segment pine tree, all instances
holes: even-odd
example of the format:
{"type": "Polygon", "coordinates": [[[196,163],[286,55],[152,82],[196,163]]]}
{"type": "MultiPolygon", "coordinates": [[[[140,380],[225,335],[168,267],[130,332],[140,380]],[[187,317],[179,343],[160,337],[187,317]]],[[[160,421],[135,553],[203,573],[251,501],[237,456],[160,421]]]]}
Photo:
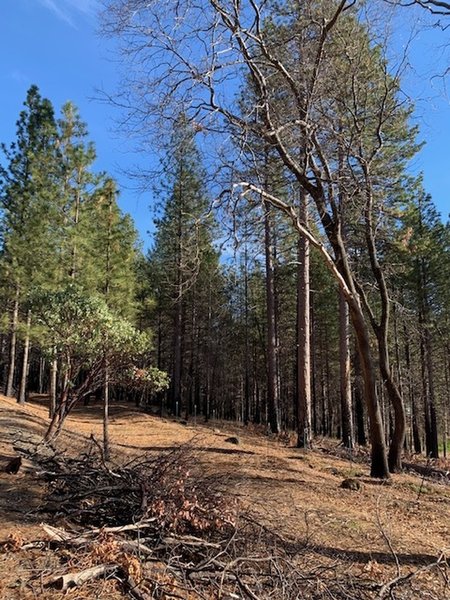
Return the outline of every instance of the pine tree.
{"type": "MultiPolygon", "coordinates": [[[[103,297],[108,307],[114,314],[132,319],[134,315],[134,307],[136,283],[136,252],[137,234],[129,218],[122,215],[116,200],[117,192],[115,182],[108,178],[101,188],[97,190],[91,201],[91,208],[89,217],[90,233],[89,239],[91,244],[90,257],[96,276],[97,293],[103,297]]],[[[105,458],[109,460],[110,452],[109,427],[110,378],[110,361],[108,352],[105,352],[103,370],[103,445],[105,458]]]]}
{"type": "Polygon", "coordinates": [[[92,286],[96,276],[92,271],[90,254],[93,247],[92,240],[92,230],[89,211],[93,195],[100,182],[100,176],[95,174],[92,169],[96,156],[95,148],[93,142],[86,141],[88,133],[86,124],[82,121],[77,108],[72,102],[66,102],[61,109],[61,117],[58,121],[58,137],[62,166],[62,175],[60,183],[62,192],[62,201],[59,225],[61,232],[60,238],[61,242],[60,253],[61,258],[59,276],[60,282],[66,282],[70,280],[77,280],[86,287],[92,286]]]}
{"type": "MultiPolygon", "coordinates": [[[[1,204],[3,211],[2,233],[3,245],[2,262],[3,276],[11,293],[12,303],[10,333],[10,351],[6,394],[11,395],[13,391],[16,356],[16,338],[20,304],[26,302],[28,291],[36,286],[49,285],[56,270],[57,254],[57,240],[55,235],[55,225],[58,219],[60,162],[53,108],[49,100],[42,98],[37,87],[33,85],[28,91],[24,109],[20,114],[17,124],[17,139],[8,148],[3,144],[2,149],[7,165],[0,168],[1,204]]],[[[24,356],[19,396],[19,401],[24,402],[28,364],[31,315],[27,310],[24,356]]]]}
{"type": "MultiPolygon", "coordinates": [[[[449,253],[448,230],[442,222],[429,196],[425,194],[419,183],[412,198],[407,202],[401,215],[401,228],[399,232],[399,243],[396,247],[397,256],[403,257],[405,269],[399,280],[402,286],[402,298],[408,309],[416,316],[419,335],[418,340],[420,363],[417,370],[421,373],[421,382],[417,382],[422,390],[426,453],[433,458],[439,458],[439,413],[444,422],[442,429],[444,434],[446,406],[444,381],[439,382],[438,371],[435,367],[435,356],[440,345],[448,344],[448,332],[445,325],[449,312],[448,292],[449,262],[449,253]],[[442,403],[437,399],[442,396],[442,403]]],[[[414,394],[412,398],[415,402],[412,408],[415,421],[414,426],[418,428],[417,401],[414,394]]],[[[411,369],[411,353],[408,349],[408,377],[411,369]]],[[[414,339],[413,333],[409,332],[407,344],[408,348],[414,339]]],[[[419,434],[416,430],[413,437],[418,440],[419,434]]],[[[413,387],[410,383],[410,395],[413,387]]],[[[414,444],[419,447],[419,441],[414,444]]]]}
{"type": "Polygon", "coordinates": [[[205,178],[199,154],[194,142],[194,133],[181,115],[174,129],[171,152],[165,164],[165,185],[168,192],[161,218],[156,222],[157,228],[154,247],[149,256],[152,287],[157,305],[158,332],[164,320],[166,341],[158,340],[159,362],[171,371],[171,386],[169,396],[170,407],[175,414],[180,414],[182,410],[187,414],[199,406],[201,389],[209,395],[211,386],[208,382],[210,366],[207,358],[205,379],[199,380],[200,364],[208,356],[203,344],[209,344],[207,331],[205,343],[200,336],[204,325],[210,326],[211,318],[210,314],[212,298],[215,297],[218,271],[218,256],[212,245],[213,220],[209,213],[209,204],[203,182],[205,178]]]}

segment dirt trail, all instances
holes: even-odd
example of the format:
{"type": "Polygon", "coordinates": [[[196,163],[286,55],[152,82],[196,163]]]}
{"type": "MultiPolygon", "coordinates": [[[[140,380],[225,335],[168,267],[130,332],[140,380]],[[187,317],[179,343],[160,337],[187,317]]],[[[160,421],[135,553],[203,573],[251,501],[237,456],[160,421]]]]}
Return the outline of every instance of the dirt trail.
{"type": "MultiPolygon", "coordinates": [[[[197,467],[222,477],[230,494],[237,495],[244,504],[256,510],[267,525],[288,538],[310,544],[316,554],[338,560],[362,572],[394,568],[397,559],[402,565],[423,565],[434,561],[442,551],[450,552],[450,486],[426,481],[417,476],[403,474],[394,476],[390,485],[381,485],[368,477],[367,467],[320,451],[304,452],[231,425],[183,424],[141,413],[128,406],[114,406],[111,415],[111,436],[114,446],[114,457],[119,460],[128,454],[162,452],[190,441],[199,450],[197,467]],[[343,490],[340,485],[344,477],[355,477],[363,484],[360,491],[343,490]],[[239,435],[239,445],[232,445],[225,440],[231,435],[239,435]]],[[[29,540],[43,537],[38,523],[43,519],[36,510],[42,502],[44,490],[32,464],[26,461],[17,475],[0,472],[0,520],[3,540],[10,536],[29,540]]],[[[3,465],[15,454],[11,442],[19,435],[42,436],[47,421],[46,406],[30,404],[20,408],[14,400],[0,396],[0,459],[3,465]]],[[[66,429],[58,443],[59,447],[75,453],[87,448],[92,433],[100,440],[102,427],[100,407],[81,407],[68,419],[66,429]]],[[[2,553],[0,557],[1,599],[28,597],[20,587],[21,575],[14,567],[15,553],[2,553]]]]}

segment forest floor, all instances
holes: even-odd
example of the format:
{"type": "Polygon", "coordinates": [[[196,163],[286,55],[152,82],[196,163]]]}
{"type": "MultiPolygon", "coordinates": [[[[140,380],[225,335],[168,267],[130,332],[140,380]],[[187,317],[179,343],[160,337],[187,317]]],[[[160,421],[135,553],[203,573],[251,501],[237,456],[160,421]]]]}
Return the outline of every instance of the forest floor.
{"type": "MultiPolygon", "coordinates": [[[[316,440],[313,451],[296,449],[287,439],[271,439],[257,432],[227,423],[181,423],[140,412],[127,405],[112,405],[110,431],[115,461],[140,454],[162,455],[183,444],[188,444],[196,450],[194,468],[223,480],[228,495],[237,498],[242,511],[250,510],[268,530],[275,531],[280,538],[298,542],[308,553],[308,561],[329,571],[376,582],[382,582],[409,577],[408,590],[396,592],[396,583],[384,593],[377,587],[377,594],[360,596],[366,598],[417,598],[450,599],[449,573],[443,557],[450,556],[450,480],[444,476],[439,482],[411,473],[395,474],[389,483],[378,482],[368,476],[368,465],[340,449],[336,440],[316,440]],[[350,477],[360,482],[360,490],[342,489],[341,482],[350,477]],[[234,445],[226,441],[229,436],[237,436],[240,444],[234,445]],[[435,568],[429,566],[440,559],[442,564],[435,568]]],[[[126,595],[114,582],[99,580],[83,587],[63,592],[44,588],[43,580],[61,565],[61,558],[48,548],[25,548],[26,542],[46,539],[40,523],[70,525],[42,512],[47,488],[31,460],[25,458],[17,475],[5,473],[3,468],[16,453],[12,445],[15,438],[42,436],[48,421],[46,403],[36,400],[21,407],[12,399],[0,396],[0,522],[3,544],[0,548],[0,599],[5,600],[36,598],[122,598],[126,595]]],[[[91,433],[100,441],[102,433],[101,408],[95,405],[75,410],[58,442],[58,447],[73,455],[87,450],[91,433]]],[[[359,598],[358,594],[333,596],[317,593],[317,598],[359,598]]],[[[232,594],[222,598],[244,598],[246,595],[232,594]]],[[[175,597],[160,592],[155,598],[175,597]]]]}

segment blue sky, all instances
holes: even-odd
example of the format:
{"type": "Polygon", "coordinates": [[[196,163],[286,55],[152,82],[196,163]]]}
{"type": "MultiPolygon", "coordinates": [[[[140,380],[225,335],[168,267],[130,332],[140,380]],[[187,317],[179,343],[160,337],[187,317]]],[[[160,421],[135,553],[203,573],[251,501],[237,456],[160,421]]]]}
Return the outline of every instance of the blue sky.
{"type": "MultiPolygon", "coordinates": [[[[146,231],[151,227],[152,217],[148,208],[152,200],[150,193],[140,194],[132,188],[132,182],[121,172],[136,163],[136,154],[131,153],[130,142],[114,132],[114,119],[118,117],[116,109],[93,100],[99,87],[112,92],[118,82],[117,67],[114,63],[113,43],[98,36],[96,13],[99,7],[96,0],[0,0],[1,45],[0,58],[0,140],[9,143],[15,137],[15,124],[28,88],[33,83],[37,84],[43,96],[48,97],[58,111],[64,101],[71,100],[79,107],[82,118],[87,122],[91,139],[95,142],[98,156],[96,169],[107,171],[117,179],[121,188],[120,207],[132,215],[146,246],[150,243],[146,231]]],[[[443,73],[450,63],[448,48],[440,48],[448,35],[434,29],[420,32],[412,45],[411,61],[413,68],[409,70],[404,84],[407,92],[414,99],[419,98],[415,117],[421,128],[421,138],[428,142],[414,162],[414,169],[424,171],[426,190],[431,193],[440,212],[447,216],[450,210],[450,106],[443,79],[432,79],[433,73],[443,73]]],[[[155,157],[139,157],[143,164],[151,162],[155,157]]]]}
{"type": "Polygon", "coordinates": [[[111,106],[92,100],[98,88],[112,90],[117,82],[117,67],[113,61],[112,44],[98,35],[96,14],[98,7],[97,0],[0,0],[1,45],[0,60],[0,141],[7,143],[14,140],[16,129],[15,124],[30,85],[34,83],[39,87],[42,95],[50,99],[58,112],[65,101],[71,100],[78,106],[83,120],[87,123],[91,139],[96,145],[98,159],[95,166],[96,170],[105,170],[117,179],[121,188],[120,204],[123,210],[132,214],[146,246],[150,237],[145,233],[151,226],[152,219],[149,209],[151,198],[149,194],[140,194],[132,189],[133,183],[121,172],[135,163],[136,155],[128,152],[130,143],[115,133],[114,119],[118,117],[117,111],[111,106]]]}

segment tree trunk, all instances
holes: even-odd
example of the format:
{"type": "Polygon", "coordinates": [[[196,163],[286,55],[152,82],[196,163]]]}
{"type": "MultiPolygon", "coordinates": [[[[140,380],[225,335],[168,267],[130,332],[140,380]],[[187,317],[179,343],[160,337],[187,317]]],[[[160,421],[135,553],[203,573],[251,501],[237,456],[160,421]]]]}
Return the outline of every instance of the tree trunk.
{"type": "Polygon", "coordinates": [[[352,448],[354,441],[354,433],[352,409],[351,381],[350,379],[351,367],[349,337],[349,312],[347,303],[343,292],[339,289],[339,342],[340,364],[340,387],[341,409],[342,431],[342,440],[345,447],[352,448]]]}
{"type": "Polygon", "coordinates": [[[319,434],[319,416],[318,412],[319,410],[317,390],[317,352],[315,351],[316,347],[316,320],[314,306],[314,302],[311,300],[311,309],[310,313],[311,317],[310,338],[310,346],[313,350],[311,354],[311,391],[312,413],[312,426],[313,436],[319,434]]]}
{"type": "MultiPolygon", "coordinates": [[[[310,323],[310,251],[309,242],[304,236],[300,236],[298,242],[297,296],[297,447],[305,448],[310,446],[312,434],[311,383],[310,323]]],[[[307,227],[307,198],[303,190],[300,194],[300,219],[307,227]]]]}
{"type": "Polygon", "coordinates": [[[51,362],[50,373],[50,396],[49,411],[49,415],[51,419],[54,417],[56,410],[57,385],[57,359],[53,358],[51,362]]]}
{"type": "Polygon", "coordinates": [[[208,313],[206,330],[207,340],[206,346],[205,383],[204,406],[203,411],[205,422],[208,422],[210,418],[212,378],[211,370],[211,352],[212,330],[211,326],[212,320],[212,296],[211,283],[208,290],[208,313]]]}
{"type": "Polygon", "coordinates": [[[264,202],[265,249],[266,279],[266,301],[267,323],[267,390],[268,412],[268,423],[272,433],[278,433],[280,428],[279,423],[279,405],[276,366],[277,366],[276,327],[275,294],[274,269],[272,236],[271,217],[271,208],[270,204],[264,202]]]}
{"type": "Polygon", "coordinates": [[[447,395],[446,398],[444,396],[444,419],[443,442],[443,454],[445,459],[447,458],[448,432],[448,401],[450,397],[450,348],[448,344],[444,348],[444,354],[445,376],[445,387],[447,395]]]}
{"type": "Polygon", "coordinates": [[[432,350],[431,335],[428,327],[425,325],[425,345],[426,365],[428,380],[428,387],[427,410],[429,417],[429,444],[427,448],[427,455],[433,458],[439,458],[438,428],[437,423],[436,406],[435,397],[434,376],[432,350]]]}
{"type": "Polygon", "coordinates": [[[438,434],[435,399],[434,376],[432,350],[432,343],[430,330],[429,307],[429,302],[427,290],[427,275],[424,263],[420,260],[419,264],[418,293],[420,300],[419,320],[420,330],[420,342],[421,362],[423,383],[424,401],[426,444],[426,451],[428,457],[435,458],[439,458],[438,439],[438,434]]]}
{"type": "Polygon", "coordinates": [[[174,334],[174,359],[172,385],[172,410],[177,417],[181,412],[181,378],[182,356],[182,301],[179,297],[176,302],[175,311],[174,334]]]}
{"type": "MultiPolygon", "coordinates": [[[[366,202],[364,210],[365,231],[366,243],[372,272],[378,285],[379,291],[380,313],[380,320],[378,325],[366,300],[365,306],[369,311],[372,328],[377,338],[379,366],[383,382],[386,388],[389,400],[394,410],[395,419],[388,460],[390,470],[394,472],[401,469],[401,455],[403,448],[406,429],[406,419],[402,396],[393,378],[390,365],[388,342],[388,337],[390,314],[390,300],[385,277],[379,261],[376,244],[376,227],[373,216],[373,196],[372,181],[368,164],[364,163],[363,167],[366,183],[366,202]]],[[[360,295],[363,301],[365,300],[364,292],[360,291],[360,295]]]]}
{"type": "Polygon", "coordinates": [[[245,223],[245,229],[244,236],[245,234],[244,257],[244,309],[245,349],[244,381],[244,425],[248,426],[250,419],[250,357],[249,334],[249,305],[248,282],[248,258],[247,235],[247,223],[245,223]]]}
{"type": "Polygon", "coordinates": [[[69,386],[66,384],[63,388],[59,404],[52,417],[49,425],[44,437],[44,440],[47,442],[51,441],[57,438],[62,429],[63,424],[69,412],[68,407],[68,398],[69,386]]]}
{"type": "Polygon", "coordinates": [[[419,425],[418,415],[417,404],[415,400],[414,392],[412,392],[411,413],[412,424],[413,444],[414,452],[418,454],[422,454],[422,445],[420,432],[419,425]]]}
{"type": "Polygon", "coordinates": [[[15,297],[10,330],[10,342],[9,357],[8,374],[5,395],[9,397],[13,396],[14,384],[14,380],[16,360],[17,331],[18,318],[19,312],[19,288],[17,288],[15,297]]]}
{"type": "Polygon", "coordinates": [[[182,409],[181,386],[182,366],[183,316],[183,285],[182,262],[184,251],[183,247],[182,202],[182,194],[180,188],[180,201],[177,214],[177,238],[176,275],[176,283],[174,301],[174,326],[173,349],[173,364],[171,394],[171,398],[172,410],[175,416],[180,416],[182,409]]]}
{"type": "Polygon", "coordinates": [[[104,376],[103,399],[103,449],[105,461],[110,459],[110,447],[109,424],[109,364],[106,358],[104,368],[104,376]]]}
{"type": "Polygon", "coordinates": [[[418,413],[417,408],[416,395],[413,383],[411,359],[411,355],[408,332],[405,323],[403,329],[405,341],[404,350],[409,396],[411,411],[411,427],[412,447],[414,448],[414,452],[420,454],[422,451],[421,441],[419,427],[418,413]]]}
{"type": "Polygon", "coordinates": [[[370,335],[361,308],[355,300],[349,304],[350,316],[354,330],[357,343],[361,369],[364,385],[364,395],[368,412],[371,444],[371,476],[377,478],[389,478],[389,472],[381,412],[376,392],[376,382],[375,371],[370,350],[370,335]]]}
{"type": "MultiPolygon", "coordinates": [[[[397,472],[402,469],[401,460],[406,430],[406,417],[401,394],[398,387],[394,382],[389,362],[388,349],[387,333],[380,333],[378,337],[379,357],[379,362],[380,370],[390,403],[394,410],[394,428],[390,445],[388,458],[389,468],[391,472],[397,472]]],[[[388,423],[389,406],[388,406],[386,421],[388,423]]]]}
{"type": "Polygon", "coordinates": [[[27,312],[26,331],[26,335],[24,343],[23,361],[22,368],[21,378],[19,390],[18,401],[19,404],[25,404],[28,377],[29,367],[30,334],[31,322],[31,311],[29,308],[27,312]]]}
{"type": "Polygon", "coordinates": [[[38,390],[39,394],[43,394],[44,392],[44,387],[45,365],[45,360],[43,356],[39,356],[39,364],[38,385],[38,390]]]}

